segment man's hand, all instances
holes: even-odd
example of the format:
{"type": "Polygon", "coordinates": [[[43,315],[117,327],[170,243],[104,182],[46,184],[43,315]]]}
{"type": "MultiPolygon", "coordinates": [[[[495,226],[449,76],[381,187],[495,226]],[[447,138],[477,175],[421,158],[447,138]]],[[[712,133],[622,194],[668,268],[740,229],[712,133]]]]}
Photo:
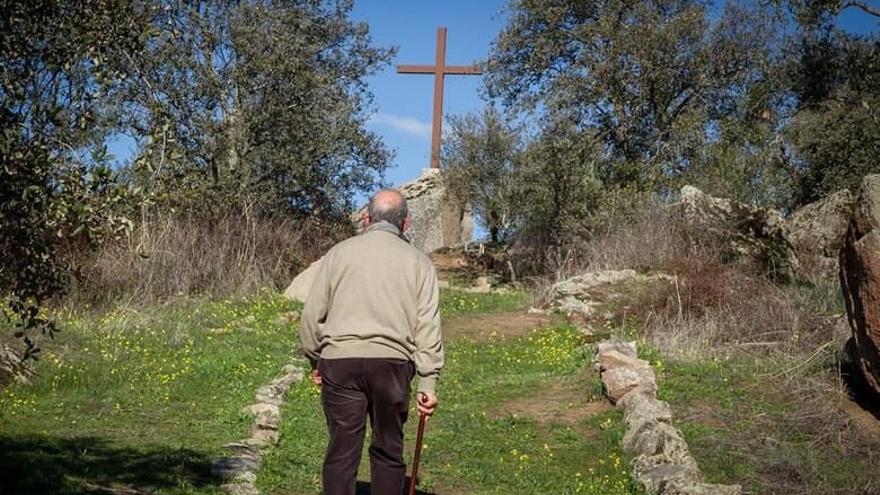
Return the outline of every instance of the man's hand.
{"type": "Polygon", "coordinates": [[[321,387],[322,383],[322,378],[318,369],[316,368],[311,371],[311,375],[310,376],[311,380],[316,386],[321,387]]]}
{"type": "Polygon", "coordinates": [[[419,413],[431,417],[434,413],[438,404],[438,399],[436,395],[419,392],[417,395],[417,406],[419,413]]]}

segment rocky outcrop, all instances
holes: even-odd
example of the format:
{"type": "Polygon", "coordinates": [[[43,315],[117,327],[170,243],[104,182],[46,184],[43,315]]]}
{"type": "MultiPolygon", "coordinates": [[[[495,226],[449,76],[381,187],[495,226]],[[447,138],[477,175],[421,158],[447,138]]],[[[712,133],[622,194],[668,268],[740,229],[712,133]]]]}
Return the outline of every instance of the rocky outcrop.
{"type": "Polygon", "coordinates": [[[284,297],[289,300],[296,301],[305,302],[321,262],[323,257],[299,273],[293,280],[284,293],[284,297]]]}
{"type": "Polygon", "coordinates": [[[674,277],[663,274],[656,274],[650,275],[640,274],[633,270],[618,270],[590,271],[555,283],[548,291],[546,298],[549,309],[558,310],[571,319],[575,317],[583,319],[588,319],[594,315],[601,306],[621,296],[620,292],[626,285],[631,284],[642,286],[655,282],[668,283],[674,281],[674,277]]]}
{"type": "Polygon", "coordinates": [[[616,338],[599,343],[596,361],[606,395],[616,406],[624,410],[624,419],[627,429],[621,445],[624,450],[635,455],[630,466],[631,478],[649,495],[740,495],[741,487],[737,485],[721,485],[705,483],[695,460],[692,456],[680,431],[672,425],[672,411],[668,404],[656,398],[657,387],[655,375],[648,362],[638,358],[635,342],[625,342],[616,338]]]}
{"type": "Polygon", "coordinates": [[[28,361],[23,360],[21,354],[10,348],[4,344],[0,343],[0,387],[14,381],[27,383],[33,375],[34,370],[28,361]]]}
{"type": "Polygon", "coordinates": [[[815,270],[819,273],[832,276],[836,275],[838,267],[838,255],[847,230],[855,199],[849,190],[844,189],[816,202],[805,206],[794,212],[785,224],[786,236],[800,259],[805,265],[810,264],[815,265],[815,270]]]}
{"type": "MultiPolygon", "coordinates": [[[[473,215],[469,210],[460,208],[447,197],[445,186],[439,169],[424,169],[418,179],[403,184],[397,187],[407,200],[411,224],[406,236],[414,246],[427,253],[440,248],[462,245],[471,240],[474,222],[473,215]]],[[[352,215],[352,220],[359,224],[366,206],[364,206],[352,215]]]]}
{"type": "MultiPolygon", "coordinates": [[[[447,198],[446,191],[440,172],[436,169],[426,169],[418,179],[397,187],[407,200],[410,218],[410,227],[405,235],[412,245],[427,253],[441,248],[459,246],[471,240],[474,222],[473,214],[468,210],[457,207],[455,203],[447,198]]],[[[285,291],[284,296],[288,299],[304,302],[310,289],[321,260],[318,260],[297,275],[285,291]]],[[[352,214],[351,221],[360,229],[362,225],[362,220],[366,205],[352,214]]]]}
{"type": "Polygon", "coordinates": [[[214,461],[211,473],[227,481],[222,487],[231,495],[259,495],[259,491],[256,487],[256,474],[262,462],[262,449],[278,442],[281,418],[280,410],[284,397],[293,384],[303,379],[305,372],[304,366],[291,364],[283,367],[281,375],[258,389],[255,395],[256,402],[244,408],[243,412],[254,417],[248,438],[224,445],[229,454],[214,461]]]}
{"type": "Polygon", "coordinates": [[[868,386],[880,397],[880,175],[869,175],[863,179],[861,190],[857,199],[840,254],[840,277],[846,304],[849,322],[852,330],[855,347],[854,356],[868,386]]]}
{"type": "Polygon", "coordinates": [[[746,258],[758,263],[772,278],[789,279],[793,277],[799,265],[794,249],[786,236],[785,223],[778,211],[755,207],[728,199],[710,196],[691,186],[685,186],[681,189],[679,206],[686,224],[700,233],[711,235],[727,246],[727,254],[732,258],[746,258]]]}

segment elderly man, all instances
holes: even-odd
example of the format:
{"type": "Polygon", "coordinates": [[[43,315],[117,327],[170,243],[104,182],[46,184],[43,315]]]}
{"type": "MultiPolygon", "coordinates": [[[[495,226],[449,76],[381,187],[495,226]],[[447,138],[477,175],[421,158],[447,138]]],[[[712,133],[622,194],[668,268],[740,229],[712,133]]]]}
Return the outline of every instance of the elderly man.
{"type": "Polygon", "coordinates": [[[365,230],[362,234],[339,243],[326,254],[319,268],[302,312],[300,334],[302,349],[313,365],[312,380],[321,387],[321,399],[329,430],[329,440],[322,472],[325,495],[351,495],[355,493],[357,471],[364,439],[366,416],[370,419],[372,437],[369,450],[371,466],[371,494],[398,495],[403,489],[406,468],[403,458],[403,427],[408,415],[411,380],[416,373],[419,377],[417,407],[421,414],[433,415],[438,403],[434,388],[444,362],[438,309],[439,295],[435,269],[427,256],[409,244],[403,236],[410,222],[405,198],[396,190],[381,190],[371,198],[364,218],[365,230]]]}

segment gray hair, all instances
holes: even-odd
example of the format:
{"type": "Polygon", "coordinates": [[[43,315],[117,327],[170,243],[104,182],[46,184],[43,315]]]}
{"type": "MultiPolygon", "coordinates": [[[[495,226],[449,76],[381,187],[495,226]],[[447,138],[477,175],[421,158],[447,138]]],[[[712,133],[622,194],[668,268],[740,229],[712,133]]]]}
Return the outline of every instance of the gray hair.
{"type": "Polygon", "coordinates": [[[372,196],[367,206],[367,211],[370,217],[370,223],[376,223],[384,220],[401,229],[402,229],[404,220],[408,215],[408,207],[406,199],[399,191],[392,189],[382,189],[372,196]],[[396,200],[389,200],[388,193],[392,193],[396,200]],[[386,198],[378,199],[382,196],[386,196],[386,198]]]}

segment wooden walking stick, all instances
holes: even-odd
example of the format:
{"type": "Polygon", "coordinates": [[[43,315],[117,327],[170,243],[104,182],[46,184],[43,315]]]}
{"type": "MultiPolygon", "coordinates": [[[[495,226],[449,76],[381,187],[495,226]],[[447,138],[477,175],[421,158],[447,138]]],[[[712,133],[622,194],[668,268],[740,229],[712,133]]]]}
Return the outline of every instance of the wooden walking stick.
{"type": "Polygon", "coordinates": [[[427,415],[420,413],[419,423],[416,444],[413,462],[413,468],[409,486],[408,495],[415,495],[416,483],[418,473],[420,458],[427,415]]]}

